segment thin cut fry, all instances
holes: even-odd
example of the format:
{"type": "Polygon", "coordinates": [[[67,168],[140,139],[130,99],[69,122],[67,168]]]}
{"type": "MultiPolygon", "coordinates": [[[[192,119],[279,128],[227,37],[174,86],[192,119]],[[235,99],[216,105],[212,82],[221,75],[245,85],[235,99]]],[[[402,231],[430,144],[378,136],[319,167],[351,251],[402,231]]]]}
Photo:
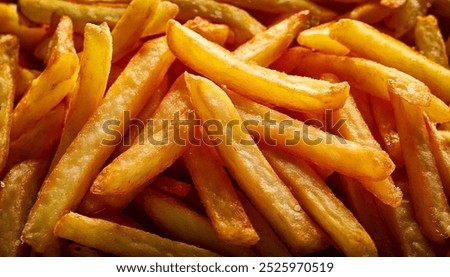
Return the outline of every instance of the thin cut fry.
{"type": "Polygon", "coordinates": [[[146,257],[152,256],[159,257],[165,256],[170,257],[177,257],[184,256],[189,257],[212,256],[217,256],[216,253],[193,246],[163,238],[153,234],[100,219],[96,219],[87,217],[71,212],[62,217],[55,228],[55,235],[62,238],[71,240],[84,245],[109,253],[120,256],[128,256],[135,257],[139,256],[146,257]]]}
{"type": "Polygon", "coordinates": [[[431,60],[445,67],[449,68],[449,62],[448,57],[446,52],[445,43],[442,36],[437,20],[433,15],[430,15],[422,17],[418,17],[415,27],[415,40],[417,49],[424,55],[431,60]]]}
{"type": "Polygon", "coordinates": [[[329,27],[330,23],[326,23],[307,29],[303,31],[298,35],[297,40],[299,44],[315,50],[319,50],[322,52],[342,56],[347,55],[350,51],[349,49],[335,40],[331,39],[329,35],[329,27]]]}
{"type": "Polygon", "coordinates": [[[247,131],[242,129],[242,120],[226,93],[210,81],[204,78],[186,74],[185,77],[193,106],[203,122],[213,119],[218,121],[222,126],[226,126],[230,122],[235,122],[237,125],[227,127],[228,132],[213,137],[222,141],[216,146],[225,165],[237,181],[246,194],[265,217],[278,234],[293,252],[300,253],[307,253],[317,251],[327,246],[327,237],[316,223],[311,220],[302,209],[289,190],[278,177],[251,138],[247,131]]]}
{"type": "Polygon", "coordinates": [[[212,23],[209,21],[200,17],[195,17],[195,18],[187,21],[184,25],[199,34],[211,41],[216,43],[222,46],[224,46],[230,38],[231,30],[227,25],[223,24],[212,23]]]}
{"type": "Polygon", "coordinates": [[[301,77],[287,75],[262,67],[244,62],[240,60],[227,50],[212,43],[175,21],[171,20],[168,24],[167,35],[169,46],[176,56],[187,65],[198,72],[246,96],[265,103],[284,107],[295,110],[323,110],[327,108],[340,108],[348,95],[349,86],[346,82],[334,84],[324,81],[301,77]]]}

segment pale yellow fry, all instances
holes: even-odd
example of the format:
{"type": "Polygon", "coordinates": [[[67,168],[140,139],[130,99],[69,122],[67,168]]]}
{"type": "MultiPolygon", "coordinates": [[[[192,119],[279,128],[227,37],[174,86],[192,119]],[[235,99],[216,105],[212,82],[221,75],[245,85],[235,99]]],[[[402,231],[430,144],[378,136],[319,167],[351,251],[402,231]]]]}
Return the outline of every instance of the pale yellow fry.
{"type": "Polygon", "coordinates": [[[51,171],[66,151],[70,144],[101,102],[104,95],[111,66],[112,46],[112,38],[108,27],[105,23],[99,26],[88,23],[85,28],[83,52],[80,62],[80,70],[78,78],[78,82],[75,94],[70,103],[60,141],[58,148],[53,158],[50,170],[51,171]]]}
{"type": "Polygon", "coordinates": [[[305,46],[311,49],[318,50],[322,52],[327,53],[333,54],[341,56],[347,55],[350,51],[349,49],[335,40],[332,39],[329,35],[329,27],[330,23],[323,23],[325,24],[318,25],[300,32],[297,38],[297,42],[301,45],[305,46]]]}
{"type": "Polygon", "coordinates": [[[3,222],[0,225],[0,256],[5,257],[21,256],[27,254],[26,247],[20,240],[22,230],[25,224],[30,210],[36,198],[40,186],[46,173],[48,165],[46,161],[30,160],[21,163],[13,167],[6,175],[3,179],[0,191],[0,222],[3,222]]]}
{"type": "Polygon", "coordinates": [[[238,197],[258,235],[260,237],[259,241],[251,248],[259,255],[265,257],[288,257],[292,256],[286,246],[279,238],[274,232],[268,223],[264,218],[249,201],[243,194],[238,191],[238,197]]]}
{"type": "Polygon", "coordinates": [[[148,22],[153,18],[160,0],[132,0],[126,10],[112,30],[113,46],[113,63],[119,60],[127,54],[139,40],[148,22]]]}
{"type": "Polygon", "coordinates": [[[397,8],[393,11],[391,15],[385,22],[385,23],[389,28],[394,29],[394,33],[395,37],[401,37],[414,28],[418,17],[426,15],[429,4],[429,0],[407,0],[403,5],[397,8]]]}
{"type": "Polygon", "coordinates": [[[375,245],[371,238],[353,215],[335,195],[307,163],[288,154],[282,153],[279,149],[275,149],[265,146],[262,150],[265,156],[279,176],[288,186],[294,195],[301,203],[306,212],[330,235],[333,240],[346,256],[377,256],[377,251],[375,245]]]}
{"type": "Polygon", "coordinates": [[[316,223],[312,221],[301,208],[298,202],[292,195],[288,188],[284,185],[253,141],[251,137],[243,126],[242,120],[226,93],[209,80],[186,73],[185,77],[192,103],[203,122],[214,119],[220,123],[224,130],[228,131],[217,136],[212,136],[211,140],[221,140],[216,147],[225,165],[250,199],[292,251],[298,253],[308,253],[317,251],[327,246],[327,237],[316,223]],[[235,122],[235,126],[228,126],[229,122],[235,122]]]}
{"type": "Polygon", "coordinates": [[[445,67],[449,68],[449,60],[446,51],[445,44],[437,19],[432,15],[422,17],[418,17],[415,27],[415,39],[417,50],[431,60],[445,67]]]}
{"type": "Polygon", "coordinates": [[[76,242],[102,251],[119,256],[129,256],[134,257],[138,256],[147,257],[149,256],[160,257],[164,256],[169,257],[177,257],[184,256],[189,257],[212,256],[218,256],[215,253],[190,245],[166,239],[150,233],[121,225],[104,220],[91,218],[71,212],[62,217],[56,226],[54,231],[56,236],[76,242]]]}
{"type": "Polygon", "coordinates": [[[303,30],[309,17],[309,12],[299,12],[272,26],[266,30],[255,35],[252,39],[241,45],[233,51],[233,54],[240,59],[246,61],[252,61],[261,66],[267,67],[279,57],[288,47],[302,28],[303,30]]]}
{"type": "Polygon", "coordinates": [[[263,11],[271,13],[289,13],[296,12],[304,10],[309,10],[316,17],[320,18],[321,22],[326,22],[332,20],[336,16],[335,12],[311,1],[305,0],[257,0],[259,1],[251,0],[218,0],[218,2],[223,2],[232,4],[240,7],[263,11]]]}
{"type": "Polygon", "coordinates": [[[370,24],[374,24],[378,23],[387,17],[392,13],[393,9],[386,6],[381,3],[373,2],[370,2],[363,4],[356,7],[350,11],[344,14],[339,16],[339,18],[347,18],[364,22],[370,24]]]}
{"type": "Polygon", "coordinates": [[[141,194],[145,211],[155,223],[174,239],[198,246],[224,255],[235,256],[255,256],[254,252],[249,248],[241,246],[232,245],[227,242],[220,239],[215,232],[211,224],[209,219],[199,214],[178,200],[152,189],[145,189],[141,194]]]}
{"type": "Polygon", "coordinates": [[[409,189],[416,217],[422,231],[426,237],[433,241],[441,242],[450,236],[450,209],[443,188],[432,152],[429,140],[429,136],[424,117],[423,112],[419,107],[411,105],[393,94],[392,99],[397,126],[399,134],[409,181],[409,189]]]}
{"type": "Polygon", "coordinates": [[[211,222],[213,228],[219,238],[231,244],[237,245],[248,246],[254,245],[259,239],[259,238],[245,212],[228,175],[223,166],[214,149],[206,145],[192,145],[189,149],[183,156],[183,160],[189,171],[200,199],[211,222]]]}
{"type": "Polygon", "coordinates": [[[222,23],[228,25],[232,29],[235,34],[236,44],[240,44],[248,40],[261,31],[265,30],[264,26],[254,18],[246,11],[235,6],[221,3],[211,0],[168,0],[178,5],[180,10],[176,18],[182,21],[186,21],[197,16],[210,20],[215,23],[222,23]]]}
{"type": "Polygon", "coordinates": [[[154,14],[147,23],[141,37],[154,36],[152,35],[164,34],[166,27],[166,23],[171,19],[175,18],[179,11],[179,9],[177,5],[167,1],[160,1],[156,9],[154,14]]]}
{"type": "Polygon", "coordinates": [[[19,10],[28,19],[37,23],[46,24],[50,24],[52,16],[55,12],[69,16],[74,21],[74,29],[76,32],[83,33],[84,29],[86,23],[91,23],[100,24],[103,22],[107,22],[110,27],[114,26],[123,14],[125,12],[125,8],[117,7],[111,7],[99,5],[94,5],[82,4],[59,0],[20,0],[18,3],[19,10]]]}
{"type": "Polygon", "coordinates": [[[348,94],[349,86],[346,82],[334,84],[324,81],[297,76],[288,75],[266,68],[257,65],[244,62],[225,49],[209,41],[175,21],[171,20],[168,24],[167,35],[169,47],[180,60],[193,69],[214,81],[224,85],[246,96],[265,103],[284,107],[295,110],[313,110],[317,111],[329,108],[333,109],[342,106],[348,94]]]}
{"type": "Polygon", "coordinates": [[[18,62],[19,54],[19,42],[16,36],[9,35],[0,35],[0,111],[0,172],[2,172],[7,162],[10,144],[10,136],[13,113],[14,98],[17,81],[18,62]]]}
{"type": "Polygon", "coordinates": [[[13,117],[13,123],[11,131],[11,138],[15,139],[25,132],[29,125],[34,123],[41,118],[61,101],[75,86],[79,68],[79,62],[78,57],[75,51],[72,36],[72,23],[70,17],[62,16],[52,40],[52,47],[50,59],[45,69],[33,82],[29,90],[15,107],[13,117]]]}
{"type": "Polygon", "coordinates": [[[383,151],[359,144],[325,132],[279,112],[230,92],[228,92],[242,119],[248,122],[247,129],[254,132],[258,133],[260,137],[269,141],[275,140],[277,146],[294,155],[296,155],[310,162],[330,168],[348,176],[359,177],[378,180],[387,178],[391,174],[395,167],[387,154],[383,151]],[[263,122],[267,122],[271,120],[272,124],[263,124],[263,122]],[[353,166],[356,163],[358,167],[353,166]]]}
{"type": "Polygon", "coordinates": [[[120,137],[125,127],[123,121],[124,111],[129,111],[131,118],[136,116],[152,93],[158,86],[175,58],[168,49],[165,38],[156,39],[146,42],[128,64],[116,81],[109,89],[102,103],[81,130],[52,172],[45,181],[37,202],[33,208],[23,234],[23,239],[38,252],[44,251],[54,238],[52,231],[56,223],[64,214],[77,206],[84,196],[93,180],[113,150],[115,145],[111,145],[111,134],[105,131],[117,131],[120,137]],[[112,130],[104,126],[109,123],[117,126],[112,130]]]}
{"type": "Polygon", "coordinates": [[[361,57],[367,58],[378,62],[382,64],[396,68],[424,82],[430,89],[430,91],[446,103],[450,102],[450,70],[447,69],[431,61],[398,40],[380,32],[374,28],[364,23],[352,20],[344,19],[330,26],[330,36],[346,46],[361,57]],[[364,40],[364,44],[358,43],[364,40]],[[369,45],[372,47],[365,47],[369,45]]]}

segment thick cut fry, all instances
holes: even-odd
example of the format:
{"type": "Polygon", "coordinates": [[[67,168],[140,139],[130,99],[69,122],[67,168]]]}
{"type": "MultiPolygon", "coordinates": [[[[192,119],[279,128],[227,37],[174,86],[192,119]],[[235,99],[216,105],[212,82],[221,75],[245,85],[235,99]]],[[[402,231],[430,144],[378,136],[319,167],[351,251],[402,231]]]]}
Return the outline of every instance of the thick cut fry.
{"type": "Polygon", "coordinates": [[[119,60],[127,54],[139,40],[148,22],[153,18],[160,0],[132,0],[128,6],[125,12],[119,20],[112,30],[113,46],[113,63],[119,60]]]}
{"type": "Polygon", "coordinates": [[[441,242],[450,236],[450,209],[446,199],[434,157],[430,148],[429,137],[423,113],[421,109],[406,102],[401,99],[396,95],[392,95],[392,99],[397,126],[399,134],[407,172],[409,181],[409,189],[416,217],[423,233],[432,241],[441,242]]]}
{"type": "Polygon", "coordinates": [[[430,138],[430,144],[436,163],[438,170],[443,186],[445,192],[448,200],[450,197],[450,131],[438,131],[434,125],[428,120],[426,120],[428,130],[430,138]]]}
{"type": "Polygon", "coordinates": [[[422,17],[418,17],[415,27],[415,41],[417,49],[424,55],[431,60],[445,67],[449,68],[449,62],[448,57],[446,52],[445,43],[436,18],[432,15],[422,17]]]}
{"type": "Polygon", "coordinates": [[[409,31],[413,29],[417,21],[418,17],[425,16],[429,5],[429,0],[407,0],[404,5],[401,6],[394,10],[391,15],[386,21],[386,25],[390,28],[394,29],[394,33],[395,37],[401,37],[409,31]]]}
{"type": "Polygon", "coordinates": [[[60,21],[53,37],[51,55],[47,66],[40,76],[33,81],[29,90],[17,105],[14,110],[13,119],[13,123],[11,131],[11,138],[14,139],[20,136],[27,129],[29,125],[37,121],[59,103],[75,86],[79,67],[79,61],[74,48],[72,36],[72,23],[69,17],[63,16],[60,21]]]}
{"type": "Polygon", "coordinates": [[[244,62],[240,60],[227,50],[209,41],[175,21],[171,20],[168,24],[167,35],[169,47],[180,60],[193,69],[219,83],[224,85],[246,96],[265,103],[284,107],[295,110],[311,110],[318,111],[330,108],[340,108],[348,95],[349,87],[347,83],[330,84],[329,82],[296,76],[287,75],[256,65],[244,62]]]}
{"type": "Polygon", "coordinates": [[[252,39],[241,45],[233,52],[235,56],[244,61],[252,61],[261,66],[267,67],[279,57],[288,47],[298,34],[300,30],[306,28],[306,22],[309,17],[309,12],[299,12],[272,26],[266,30],[255,35],[252,39]]]}
{"type": "Polygon", "coordinates": [[[252,248],[256,253],[262,256],[267,257],[288,257],[293,256],[286,247],[285,245],[274,232],[268,223],[264,218],[249,201],[243,194],[238,191],[238,196],[240,201],[246,212],[260,239],[252,248]]]}
{"type": "Polygon", "coordinates": [[[240,44],[248,40],[261,31],[265,30],[265,27],[254,18],[250,14],[244,10],[231,5],[221,3],[211,0],[168,0],[178,5],[180,9],[177,18],[182,21],[186,21],[197,16],[210,20],[215,23],[222,23],[228,25],[233,31],[235,35],[236,44],[240,44]]]}
{"type": "Polygon", "coordinates": [[[19,11],[28,19],[37,23],[46,24],[50,24],[51,20],[52,14],[57,13],[69,16],[74,21],[74,29],[76,32],[83,33],[86,23],[90,23],[99,24],[106,21],[110,27],[114,26],[123,14],[125,12],[125,8],[119,7],[111,7],[99,5],[92,5],[82,4],[59,0],[18,0],[19,11]]]}
{"type": "Polygon", "coordinates": [[[40,186],[46,173],[47,165],[47,161],[41,161],[29,160],[17,165],[10,170],[3,180],[0,190],[0,220],[2,223],[0,226],[0,256],[5,257],[21,256],[26,255],[27,248],[20,240],[22,230],[25,224],[30,210],[36,198],[40,186]]]}
{"type": "Polygon", "coordinates": [[[15,103],[18,103],[23,96],[29,89],[31,85],[33,80],[37,78],[41,73],[40,71],[27,69],[19,66],[18,71],[18,77],[17,75],[18,80],[14,100],[15,103]]]}
{"type": "MultiPolygon", "coordinates": [[[[378,180],[387,178],[391,174],[394,169],[394,165],[385,152],[344,139],[323,131],[262,105],[229,92],[231,98],[239,113],[243,120],[247,121],[246,128],[250,131],[258,133],[261,137],[269,141],[275,140],[277,146],[294,155],[296,155],[310,162],[330,168],[348,176],[359,177],[378,180]],[[353,166],[358,163],[357,167],[353,166]]],[[[331,127],[338,129],[339,125],[331,127]]]]}
{"type": "Polygon", "coordinates": [[[88,190],[91,183],[115,147],[111,143],[111,134],[115,134],[114,139],[122,135],[123,129],[127,127],[123,121],[124,111],[129,111],[130,117],[135,117],[152,93],[158,86],[175,58],[168,49],[165,38],[163,37],[146,42],[132,59],[113,85],[109,89],[102,103],[85,125],[44,183],[37,201],[32,210],[23,234],[24,241],[31,245],[35,251],[40,252],[44,251],[54,238],[52,231],[57,221],[68,211],[76,207],[88,190]],[[112,124],[115,128],[109,129],[112,124]]]}
{"type": "Polygon", "coordinates": [[[223,167],[222,162],[216,155],[215,150],[203,144],[204,145],[192,145],[187,152],[183,155],[183,159],[190,173],[199,196],[214,229],[219,238],[231,244],[237,245],[248,246],[254,245],[259,239],[257,234],[249,220],[240,202],[227,173],[223,167]]]}
{"type": "Polygon", "coordinates": [[[135,257],[139,256],[146,257],[150,256],[159,257],[165,256],[168,257],[177,257],[184,256],[189,257],[212,256],[218,256],[215,253],[190,245],[163,238],[153,234],[100,219],[96,219],[87,217],[72,212],[63,216],[55,228],[55,235],[62,238],[71,240],[78,243],[109,253],[119,256],[128,256],[135,257]]]}
{"type": "Polygon", "coordinates": [[[320,18],[321,22],[326,22],[332,20],[337,14],[331,10],[321,6],[311,1],[305,0],[257,0],[259,1],[251,0],[218,0],[218,2],[223,2],[228,3],[245,8],[251,8],[249,9],[259,10],[271,13],[289,13],[296,12],[304,10],[308,10],[316,17],[320,18]]]}
{"type": "MultiPolygon", "coordinates": [[[[343,108],[334,112],[333,121],[337,122],[341,121],[345,122],[339,130],[339,133],[346,139],[377,149],[381,150],[381,147],[375,139],[359,111],[352,97],[350,97],[343,108]]],[[[396,187],[391,177],[387,177],[386,179],[378,181],[374,181],[358,178],[361,185],[384,203],[391,206],[395,207],[399,206],[402,199],[402,193],[400,189],[396,187]]]]}
{"type": "Polygon", "coordinates": [[[99,26],[88,23],[85,29],[83,54],[80,61],[80,70],[78,78],[78,82],[75,94],[70,103],[59,145],[50,167],[50,171],[52,170],[73,140],[103,99],[111,66],[112,46],[112,40],[109,28],[105,23],[99,26]]]}
{"type": "Polygon", "coordinates": [[[10,137],[15,89],[16,91],[18,65],[19,51],[19,41],[15,36],[9,35],[0,35],[0,172],[2,172],[7,162],[10,144],[10,137]]]}
{"type": "Polygon", "coordinates": [[[245,128],[237,111],[225,92],[210,81],[204,78],[186,74],[185,77],[193,106],[203,122],[214,119],[221,125],[223,130],[228,130],[225,134],[220,134],[210,139],[213,141],[222,140],[216,144],[218,151],[225,165],[250,199],[292,251],[298,253],[310,253],[325,248],[327,244],[327,237],[316,223],[312,221],[301,208],[298,202],[292,195],[288,188],[284,185],[253,141],[245,128]],[[230,121],[235,123],[231,126],[227,125],[230,121]]]}
{"type": "Polygon", "coordinates": [[[343,18],[347,18],[364,22],[370,24],[374,24],[378,23],[387,17],[392,13],[393,9],[390,8],[380,3],[374,2],[368,2],[368,3],[360,5],[355,8],[349,12],[338,17],[343,18]]]}
{"type": "Polygon", "coordinates": [[[17,139],[10,142],[10,153],[7,164],[6,169],[9,169],[16,164],[29,159],[49,159],[53,154],[60,139],[61,132],[64,124],[65,111],[65,107],[64,103],[62,103],[48,113],[29,130],[17,139]]]}
{"type": "Polygon", "coordinates": [[[232,32],[228,26],[224,24],[211,23],[211,22],[200,17],[195,17],[195,18],[187,21],[184,25],[199,34],[211,41],[220,45],[224,46],[229,39],[232,32]]]}
{"type": "Polygon", "coordinates": [[[198,246],[224,255],[239,256],[253,256],[255,255],[251,249],[246,247],[232,245],[220,239],[215,232],[209,220],[196,212],[178,200],[151,189],[145,189],[140,195],[142,198],[144,206],[146,212],[154,222],[173,238],[189,244],[198,245],[198,246]]]}
{"type": "Polygon", "coordinates": [[[335,40],[331,39],[329,35],[329,23],[324,23],[324,24],[307,29],[301,32],[300,33],[297,38],[297,42],[301,45],[305,46],[314,50],[320,50],[321,52],[333,54],[341,56],[347,55],[350,51],[349,49],[335,40]]]}
{"type": "Polygon", "coordinates": [[[364,23],[352,20],[344,19],[335,23],[330,26],[330,36],[346,46],[361,57],[367,58],[398,69],[424,82],[430,89],[430,91],[446,103],[450,102],[450,74],[449,70],[431,61],[401,42],[387,35],[364,23]],[[364,44],[359,42],[364,41],[364,44]],[[368,45],[372,47],[365,47],[368,45]]]}
{"type": "Polygon", "coordinates": [[[333,240],[346,256],[377,256],[377,250],[374,243],[370,237],[354,216],[334,194],[322,180],[307,163],[288,154],[284,154],[278,149],[272,149],[268,147],[264,147],[262,151],[276,172],[289,188],[308,214],[330,235],[333,240]]]}
{"type": "Polygon", "coordinates": [[[166,27],[166,23],[171,19],[175,18],[179,11],[179,9],[177,5],[167,1],[160,1],[156,9],[155,13],[150,19],[147,23],[141,37],[154,36],[152,35],[164,34],[166,27]]]}
{"type": "Polygon", "coordinates": [[[151,185],[155,188],[162,192],[172,196],[180,199],[185,198],[188,196],[192,189],[192,185],[168,176],[161,175],[156,178],[156,179],[151,185]]]}

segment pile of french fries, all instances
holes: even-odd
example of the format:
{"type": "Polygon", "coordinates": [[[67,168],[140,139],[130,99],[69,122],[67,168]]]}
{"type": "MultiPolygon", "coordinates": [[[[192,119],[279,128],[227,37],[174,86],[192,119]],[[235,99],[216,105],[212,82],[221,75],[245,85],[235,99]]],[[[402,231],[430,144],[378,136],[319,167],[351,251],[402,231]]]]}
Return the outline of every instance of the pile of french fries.
{"type": "Polygon", "coordinates": [[[0,256],[317,256],[450,256],[450,69],[450,0],[261,0],[257,1],[241,0],[20,0],[0,2],[0,256]]]}

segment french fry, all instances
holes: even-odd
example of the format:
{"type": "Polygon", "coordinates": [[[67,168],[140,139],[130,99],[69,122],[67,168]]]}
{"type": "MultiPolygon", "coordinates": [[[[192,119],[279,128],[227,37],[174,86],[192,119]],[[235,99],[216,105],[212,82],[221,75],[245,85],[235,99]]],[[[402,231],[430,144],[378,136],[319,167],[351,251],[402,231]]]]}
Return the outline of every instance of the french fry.
{"type": "Polygon", "coordinates": [[[422,231],[426,237],[435,242],[441,242],[450,236],[450,209],[446,199],[434,157],[433,157],[429,141],[429,137],[423,113],[421,109],[404,101],[397,96],[393,94],[392,99],[393,107],[406,167],[409,181],[409,189],[416,217],[422,231]]]}
{"type": "Polygon", "coordinates": [[[359,111],[364,121],[376,140],[380,142],[380,137],[376,129],[375,125],[374,115],[373,117],[371,106],[372,106],[371,101],[370,101],[372,97],[367,93],[358,89],[354,88],[353,90],[352,88],[352,96],[359,111]]]}
{"type": "Polygon", "coordinates": [[[163,238],[153,234],[100,219],[90,218],[71,212],[62,217],[56,226],[54,231],[56,236],[74,241],[80,244],[100,250],[104,252],[120,256],[129,256],[134,257],[141,256],[145,257],[152,256],[158,257],[165,256],[185,256],[189,257],[206,256],[217,256],[216,253],[193,246],[163,238]]]}
{"type": "Polygon", "coordinates": [[[123,15],[120,18],[112,30],[113,48],[113,54],[112,61],[115,62],[124,57],[133,47],[138,41],[143,33],[148,22],[154,17],[156,9],[159,4],[160,0],[132,0],[123,15]]]}
{"type": "Polygon", "coordinates": [[[289,188],[308,214],[330,235],[333,240],[346,256],[377,256],[377,250],[374,243],[370,237],[354,216],[334,194],[322,180],[307,163],[299,159],[288,154],[284,154],[280,150],[267,147],[263,147],[262,151],[269,162],[280,177],[289,188]]]}
{"type": "Polygon", "coordinates": [[[215,23],[222,23],[228,25],[232,29],[236,36],[235,35],[236,44],[240,44],[248,40],[261,31],[265,30],[265,27],[254,18],[246,11],[235,6],[217,2],[212,0],[168,0],[171,2],[175,3],[180,9],[176,18],[182,21],[186,21],[197,16],[210,20],[215,23]]]}
{"type": "Polygon", "coordinates": [[[37,78],[41,73],[40,71],[27,69],[19,66],[17,73],[17,78],[18,78],[14,100],[15,104],[17,104],[23,96],[29,89],[33,80],[37,78]]]}
{"type": "Polygon", "coordinates": [[[168,49],[165,38],[164,37],[146,42],[128,64],[116,81],[109,89],[102,103],[84,126],[46,180],[31,213],[23,234],[24,241],[31,245],[35,251],[42,252],[54,240],[53,229],[59,219],[68,211],[75,208],[88,190],[90,185],[108,157],[114,149],[114,145],[106,145],[104,141],[111,142],[104,128],[105,123],[117,123],[116,134],[122,135],[124,124],[122,119],[124,111],[129,111],[131,118],[137,115],[146,101],[162,80],[170,65],[175,58],[168,49]]]}
{"type": "Polygon", "coordinates": [[[83,33],[86,23],[100,24],[106,21],[111,28],[116,24],[125,11],[125,8],[119,7],[112,7],[97,5],[91,5],[59,0],[19,0],[18,5],[19,11],[28,19],[34,22],[44,24],[50,24],[51,20],[52,14],[57,13],[69,16],[73,21],[74,25],[74,29],[76,32],[83,33]]]}
{"type": "Polygon", "coordinates": [[[153,187],[164,193],[174,197],[182,199],[182,198],[186,198],[188,196],[192,189],[192,185],[168,176],[161,175],[157,177],[155,181],[151,183],[152,187],[153,187]]]}
{"type": "Polygon", "coordinates": [[[183,156],[183,160],[190,173],[194,183],[196,190],[210,220],[213,228],[219,238],[233,245],[250,246],[255,244],[260,239],[253,228],[240,202],[226,171],[223,167],[222,162],[216,155],[215,150],[203,144],[204,145],[192,145],[183,156]]]}
{"type": "Polygon", "coordinates": [[[224,24],[216,24],[212,23],[207,20],[200,17],[196,17],[193,19],[191,19],[186,22],[185,25],[187,27],[206,38],[211,41],[216,43],[222,46],[224,46],[229,39],[232,32],[228,26],[224,24]]]}
{"type": "Polygon", "coordinates": [[[309,10],[316,17],[320,18],[321,22],[326,22],[332,20],[337,14],[331,10],[321,6],[311,1],[305,0],[261,0],[257,1],[247,0],[218,0],[219,2],[223,2],[228,3],[245,8],[251,8],[249,9],[259,10],[271,13],[289,13],[296,12],[304,10],[309,10]]]}
{"type": "Polygon", "coordinates": [[[27,255],[27,246],[21,243],[21,234],[29,212],[36,198],[40,186],[46,173],[48,165],[46,161],[32,160],[28,160],[13,167],[4,178],[0,190],[0,220],[2,223],[0,226],[0,256],[7,257],[20,256],[27,255]]]}
{"type": "Polygon", "coordinates": [[[88,23],[85,28],[84,45],[83,52],[80,62],[80,70],[78,78],[78,83],[74,95],[71,99],[57,151],[54,156],[50,168],[50,172],[54,167],[83,126],[99,105],[104,95],[111,66],[112,46],[112,38],[108,27],[105,23],[99,26],[88,23]]]}
{"type": "Polygon", "coordinates": [[[70,18],[63,16],[60,21],[53,37],[51,54],[46,69],[33,81],[29,90],[15,107],[13,115],[13,123],[11,131],[11,138],[16,139],[27,129],[29,125],[37,121],[54,107],[74,88],[79,68],[79,62],[74,48],[72,36],[72,23],[70,18]]]}
{"type": "Polygon", "coordinates": [[[346,175],[354,177],[360,177],[377,180],[384,179],[388,177],[394,169],[394,165],[385,152],[347,140],[333,135],[294,119],[286,115],[235,94],[228,92],[242,119],[253,124],[247,124],[246,127],[249,131],[257,132],[262,138],[269,140],[276,140],[277,146],[294,155],[297,155],[310,162],[324,166],[346,175]],[[275,122],[271,124],[262,124],[262,122],[270,122],[275,122]],[[353,165],[358,163],[358,168],[353,165]]]}
{"type": "Polygon", "coordinates": [[[197,245],[203,248],[208,249],[223,255],[240,256],[253,256],[255,255],[251,249],[246,247],[233,245],[220,239],[215,232],[208,218],[202,216],[178,200],[154,190],[146,188],[140,195],[142,199],[145,210],[152,220],[168,234],[175,239],[190,244],[197,245]]]}
{"type": "Polygon", "coordinates": [[[306,28],[306,22],[309,17],[309,12],[299,12],[272,26],[266,30],[255,35],[252,39],[241,45],[233,51],[233,54],[240,59],[246,61],[252,61],[261,66],[268,66],[280,56],[288,47],[298,34],[300,30],[306,28]]]}
{"type": "Polygon", "coordinates": [[[420,54],[401,42],[387,35],[382,33],[366,24],[353,20],[343,19],[330,26],[330,36],[346,46],[358,55],[378,62],[382,64],[396,68],[420,80],[426,84],[434,94],[446,103],[450,102],[450,93],[448,89],[450,86],[450,70],[432,62],[420,54]],[[364,41],[364,44],[360,44],[359,41],[364,41]],[[371,45],[370,50],[366,45],[371,45]]]}
{"type": "Polygon", "coordinates": [[[393,9],[385,5],[384,6],[381,0],[380,3],[376,2],[369,2],[360,5],[356,7],[350,11],[338,17],[341,18],[347,18],[364,22],[370,24],[374,24],[378,23],[383,20],[390,15],[393,11],[393,9]]]}
{"type": "Polygon", "coordinates": [[[305,46],[312,49],[316,49],[326,53],[342,56],[347,55],[350,51],[347,47],[330,38],[329,33],[329,27],[330,23],[325,23],[318,26],[313,27],[300,32],[297,38],[297,42],[301,45],[305,46]]]}
{"type": "Polygon", "coordinates": [[[171,19],[175,18],[179,11],[179,9],[177,5],[167,1],[160,1],[156,9],[154,14],[147,23],[141,37],[146,37],[165,33],[165,27],[167,22],[171,19]]]}
{"type": "Polygon", "coordinates": [[[380,3],[382,5],[391,8],[397,8],[403,5],[408,0],[381,0],[380,3]]]}
{"type": "Polygon", "coordinates": [[[265,217],[278,234],[293,252],[300,253],[308,253],[325,248],[328,242],[325,233],[304,212],[289,190],[278,177],[251,138],[247,131],[242,129],[242,119],[225,92],[210,81],[204,78],[186,74],[185,78],[193,106],[203,122],[213,119],[217,120],[229,132],[215,136],[211,140],[218,139],[222,141],[216,146],[225,165],[239,184],[246,194],[265,217]],[[226,126],[231,121],[235,122],[236,126],[226,126]]]}
{"type": "Polygon", "coordinates": [[[449,62],[448,57],[446,52],[445,43],[440,30],[437,19],[432,15],[427,15],[429,16],[418,17],[415,27],[415,41],[418,51],[424,55],[431,60],[445,67],[449,68],[449,62]]]}
{"type": "Polygon", "coordinates": [[[265,103],[284,107],[295,110],[323,110],[327,108],[339,108],[348,95],[348,83],[332,84],[328,82],[297,76],[284,75],[272,70],[241,61],[231,53],[209,41],[175,21],[171,20],[168,24],[167,35],[169,47],[178,58],[191,68],[211,79],[249,97],[265,103]]]}
{"type": "Polygon", "coordinates": [[[0,80],[1,84],[0,91],[0,172],[2,172],[7,162],[10,144],[10,136],[13,113],[14,97],[16,89],[19,53],[19,42],[16,36],[8,35],[0,35],[0,80]]]}
{"type": "Polygon", "coordinates": [[[401,37],[409,31],[413,29],[417,21],[417,18],[426,14],[429,2],[426,0],[408,0],[401,6],[394,10],[389,18],[385,22],[388,27],[394,29],[394,33],[395,37],[401,37]]]}
{"type": "Polygon", "coordinates": [[[252,246],[252,249],[258,254],[265,257],[288,257],[293,256],[286,247],[285,245],[278,237],[264,218],[249,201],[243,194],[238,191],[238,196],[241,203],[244,208],[246,213],[260,238],[256,244],[252,246]]]}

